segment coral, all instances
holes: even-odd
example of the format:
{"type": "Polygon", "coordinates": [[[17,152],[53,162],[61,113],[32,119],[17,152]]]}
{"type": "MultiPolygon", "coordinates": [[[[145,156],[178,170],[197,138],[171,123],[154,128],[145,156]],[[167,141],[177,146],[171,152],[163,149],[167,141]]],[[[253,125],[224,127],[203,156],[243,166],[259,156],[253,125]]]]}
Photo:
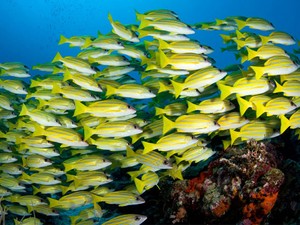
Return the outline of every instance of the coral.
{"type": "Polygon", "coordinates": [[[173,201],[177,203],[173,210],[173,222],[178,222],[189,221],[192,223],[231,223],[233,222],[241,224],[260,224],[271,211],[276,201],[281,186],[284,180],[284,174],[277,167],[282,157],[277,152],[280,147],[269,143],[258,142],[250,140],[244,148],[240,148],[234,147],[228,148],[220,158],[213,161],[209,164],[207,171],[202,171],[198,177],[188,180],[176,182],[173,187],[170,196],[173,201]],[[232,214],[239,215],[239,221],[233,218],[232,214]]]}

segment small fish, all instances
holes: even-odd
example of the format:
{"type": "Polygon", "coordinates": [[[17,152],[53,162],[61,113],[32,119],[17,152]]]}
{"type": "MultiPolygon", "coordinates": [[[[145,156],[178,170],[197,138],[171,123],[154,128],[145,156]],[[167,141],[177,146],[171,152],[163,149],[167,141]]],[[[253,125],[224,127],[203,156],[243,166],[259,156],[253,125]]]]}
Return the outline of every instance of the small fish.
{"type": "Polygon", "coordinates": [[[139,42],[139,40],[136,34],[131,30],[127,28],[119,22],[113,20],[113,19],[110,13],[108,15],[108,19],[109,19],[111,26],[112,24],[113,30],[111,30],[123,39],[127,41],[134,42],[139,42]]]}
{"type": "Polygon", "coordinates": [[[124,214],[115,217],[103,223],[103,225],[118,225],[123,224],[138,225],[142,224],[147,218],[146,216],[137,214],[124,214]]]}
{"type": "Polygon", "coordinates": [[[71,80],[76,84],[82,88],[90,91],[101,92],[102,92],[102,90],[100,86],[96,81],[96,80],[91,77],[82,75],[80,74],[72,74],[68,71],[70,70],[66,70],[66,71],[63,76],[64,76],[63,82],[70,80],[71,80]]]}
{"type": "Polygon", "coordinates": [[[281,123],[280,131],[281,135],[287,128],[294,129],[300,128],[300,109],[295,112],[288,118],[284,115],[281,115],[280,117],[281,123]]]}
{"type": "Polygon", "coordinates": [[[116,95],[118,96],[136,99],[145,99],[152,98],[156,96],[150,89],[142,85],[136,84],[125,84],[115,88],[113,87],[108,85],[107,87],[106,85],[107,90],[106,92],[106,96],[116,95]]]}
{"type": "Polygon", "coordinates": [[[275,81],[276,87],[273,92],[274,93],[284,92],[283,93],[283,95],[286,96],[292,96],[292,97],[296,96],[300,96],[300,81],[294,80],[287,80],[287,81],[282,84],[282,85],[275,81]]]}
{"type": "Polygon", "coordinates": [[[96,134],[101,137],[126,137],[141,133],[142,133],[142,129],[135,124],[132,123],[127,121],[117,121],[113,122],[107,122],[99,124],[95,129],[90,128],[86,126],[84,128],[84,140],[85,140],[89,139],[92,135],[96,134]]]}
{"type": "Polygon", "coordinates": [[[256,95],[265,93],[271,90],[273,90],[273,83],[268,80],[269,79],[263,77],[259,79],[255,79],[254,77],[246,77],[239,79],[235,82],[233,86],[228,86],[226,85],[222,82],[217,82],[217,84],[221,92],[220,98],[223,99],[227,98],[230,95],[235,93],[236,94],[240,96],[256,95]]]}
{"type": "Polygon", "coordinates": [[[47,205],[39,205],[38,207],[34,207],[29,205],[28,207],[28,211],[30,214],[33,210],[34,211],[43,215],[48,216],[59,216],[58,210],[57,212],[56,210],[51,208],[47,205]]]}
{"type": "Polygon", "coordinates": [[[28,216],[32,215],[28,212],[27,207],[22,206],[18,205],[11,205],[9,206],[8,206],[7,210],[11,213],[16,214],[14,215],[24,216],[28,216]]]}
{"type": "Polygon", "coordinates": [[[1,186],[8,189],[12,191],[19,192],[24,192],[26,188],[19,180],[14,177],[7,174],[4,174],[0,175],[0,180],[1,186]]]}
{"type": "Polygon", "coordinates": [[[31,119],[31,120],[35,121],[41,125],[46,126],[61,126],[61,125],[55,116],[51,114],[37,109],[31,110],[30,111],[24,103],[22,106],[22,107],[21,111],[19,115],[19,116],[23,116],[26,115],[30,117],[31,119]]]}
{"type": "Polygon", "coordinates": [[[229,111],[235,108],[234,104],[227,100],[222,100],[219,98],[211,98],[213,99],[208,99],[201,102],[197,105],[193,103],[188,101],[187,103],[188,103],[187,113],[188,113],[199,110],[201,114],[202,113],[206,114],[213,113],[221,113],[229,111]]]}
{"type": "Polygon", "coordinates": [[[51,63],[59,61],[63,63],[63,65],[67,67],[68,68],[70,68],[82,73],[85,74],[91,75],[92,74],[96,74],[96,71],[92,69],[89,63],[82,59],[69,56],[63,58],[60,54],[61,53],[57,53],[51,63]]]}
{"type": "Polygon", "coordinates": [[[29,155],[25,157],[22,158],[23,163],[23,167],[27,167],[40,168],[48,166],[53,164],[52,163],[51,160],[50,160],[43,156],[34,154],[33,155],[29,155]]]}
{"type": "Polygon", "coordinates": [[[52,91],[53,94],[62,94],[65,98],[73,100],[84,101],[94,101],[99,100],[99,97],[95,96],[94,96],[88,91],[84,90],[71,86],[66,86],[60,87],[56,85],[54,85],[52,91]]]}
{"type": "Polygon", "coordinates": [[[88,144],[87,143],[83,141],[80,134],[74,130],[69,128],[59,127],[49,127],[45,129],[40,126],[36,125],[34,133],[31,135],[36,136],[45,136],[47,140],[62,144],[68,146],[73,146],[78,147],[83,146],[81,147],[88,146],[88,144]]]}
{"type": "Polygon", "coordinates": [[[28,94],[27,90],[23,82],[19,80],[0,80],[0,88],[2,88],[12,93],[17,94],[25,95],[28,94]]]}
{"type": "Polygon", "coordinates": [[[262,46],[256,50],[256,51],[250,48],[246,48],[248,53],[247,58],[248,60],[252,60],[253,58],[258,57],[258,58],[266,60],[274,56],[284,56],[289,57],[285,50],[277,46],[273,45],[264,45],[262,46]]]}
{"type": "Polygon", "coordinates": [[[94,139],[96,140],[90,138],[90,139],[87,140],[89,144],[96,145],[97,148],[101,150],[118,151],[124,151],[129,146],[129,142],[125,139],[121,138],[100,138],[94,139]]]}
{"type": "Polygon", "coordinates": [[[164,114],[170,116],[180,116],[186,113],[187,112],[187,108],[186,105],[180,102],[176,102],[165,106],[163,109],[158,107],[155,107],[156,112],[155,115],[160,115],[164,114]]]}
{"type": "Polygon", "coordinates": [[[107,193],[102,196],[95,196],[94,199],[97,202],[104,202],[108,204],[116,204],[121,207],[124,206],[132,205],[136,205],[145,203],[144,199],[138,195],[135,194],[131,192],[124,190],[119,190],[121,191],[117,191],[109,192],[107,193]]]}
{"type": "Polygon", "coordinates": [[[205,114],[195,114],[191,115],[183,115],[177,118],[174,122],[165,117],[163,117],[163,134],[167,133],[168,131],[173,129],[175,128],[178,132],[199,133],[207,133],[212,132],[218,129],[220,127],[219,126],[214,119],[205,114]]]}
{"type": "Polygon", "coordinates": [[[82,155],[84,156],[75,157],[68,159],[63,162],[63,164],[65,168],[65,172],[67,172],[73,169],[75,169],[81,171],[97,170],[103,168],[107,167],[107,166],[111,165],[111,162],[108,160],[98,155],[82,155]]]}
{"type": "Polygon", "coordinates": [[[231,112],[224,115],[217,120],[217,122],[220,126],[219,131],[233,129],[239,128],[246,124],[250,122],[249,120],[243,117],[237,112],[231,112]]]}
{"type": "Polygon", "coordinates": [[[170,65],[172,69],[186,70],[190,71],[202,69],[211,66],[211,62],[204,57],[200,54],[189,53],[181,54],[172,54],[171,56],[167,56],[162,50],[159,50],[159,61],[161,68],[164,68],[168,65],[170,65]]]}
{"type": "Polygon", "coordinates": [[[190,164],[193,162],[197,163],[201,161],[205,161],[206,160],[216,153],[216,152],[211,149],[211,148],[199,146],[197,146],[189,149],[184,152],[181,157],[179,157],[175,156],[176,163],[177,165],[183,161],[186,161],[190,163],[190,164]]]}
{"type": "Polygon", "coordinates": [[[50,208],[55,208],[65,210],[74,209],[79,207],[88,205],[92,203],[93,203],[93,196],[90,192],[82,191],[78,191],[67,195],[62,196],[61,198],[57,200],[52,198],[46,198],[48,199],[50,208]]]}
{"type": "Polygon", "coordinates": [[[40,185],[38,188],[34,186],[32,186],[33,190],[33,194],[35,195],[39,193],[47,195],[51,195],[59,193],[63,192],[62,191],[62,186],[60,185],[40,185]]]}
{"type": "Polygon", "coordinates": [[[115,99],[108,99],[106,100],[97,101],[95,102],[88,105],[90,106],[86,106],[78,101],[75,101],[75,107],[74,116],[76,116],[84,113],[88,113],[93,116],[98,117],[118,117],[130,115],[136,113],[136,110],[131,106],[127,103],[123,101],[115,99]]]}
{"type": "Polygon", "coordinates": [[[245,125],[240,128],[240,131],[235,131],[232,129],[230,129],[231,142],[231,146],[234,143],[237,138],[241,138],[242,140],[243,141],[252,139],[259,140],[263,140],[268,138],[272,138],[277,136],[280,135],[279,130],[278,132],[268,125],[266,121],[262,122],[255,122],[249,123],[245,125]]]}
{"type": "Polygon", "coordinates": [[[268,101],[268,102],[263,105],[262,103],[256,103],[256,116],[257,118],[261,116],[262,114],[266,112],[267,114],[267,116],[277,115],[278,116],[286,114],[297,108],[297,107],[290,99],[283,97],[278,97],[268,101]]]}
{"type": "Polygon", "coordinates": [[[275,29],[273,25],[273,24],[266,20],[261,18],[255,17],[250,17],[245,20],[235,19],[235,21],[238,27],[238,30],[240,30],[247,26],[252,29],[254,29],[266,31],[275,29]]]}
{"type": "Polygon", "coordinates": [[[195,32],[190,26],[176,19],[158,19],[153,21],[144,19],[142,19],[140,24],[139,26],[139,30],[141,30],[147,27],[154,27],[155,29],[169,32],[177,34],[194,34],[195,32]]]}
{"type": "Polygon", "coordinates": [[[267,36],[259,35],[259,36],[261,39],[263,45],[264,45],[270,42],[270,43],[279,44],[288,45],[292,45],[296,43],[293,37],[287,33],[285,32],[279,31],[275,31],[267,36]]]}
{"type": "Polygon", "coordinates": [[[144,147],[143,154],[145,154],[157,149],[160,151],[166,151],[175,150],[187,147],[192,145],[197,142],[197,138],[187,134],[173,133],[162,137],[155,143],[153,143],[142,141],[142,143],[144,147]]]}
{"type": "Polygon", "coordinates": [[[297,70],[299,66],[288,57],[286,56],[274,56],[270,58],[264,63],[264,66],[250,66],[250,67],[255,73],[255,77],[256,79],[260,79],[264,74],[267,74],[267,76],[274,76],[288,74],[293,72],[297,70]]]}
{"type": "Polygon", "coordinates": [[[43,225],[43,224],[40,219],[33,217],[29,217],[24,219],[23,219],[20,221],[16,219],[14,219],[14,221],[15,225],[43,225]]]}
{"type": "Polygon", "coordinates": [[[26,183],[31,183],[45,185],[52,185],[61,183],[61,181],[53,175],[49,173],[43,172],[36,173],[29,175],[24,172],[23,172],[21,177],[18,179],[25,180],[26,180],[26,183]]]}
{"type": "Polygon", "coordinates": [[[139,193],[141,194],[145,191],[150,189],[158,184],[159,180],[159,176],[154,172],[152,171],[150,171],[142,175],[141,179],[135,178],[134,177],[134,182],[139,193]]]}
{"type": "Polygon", "coordinates": [[[127,148],[127,157],[132,157],[136,159],[138,163],[142,163],[142,164],[152,168],[155,169],[171,169],[172,167],[172,163],[161,154],[155,151],[152,151],[146,154],[143,154],[143,150],[137,150],[135,153],[131,148],[127,148]]]}

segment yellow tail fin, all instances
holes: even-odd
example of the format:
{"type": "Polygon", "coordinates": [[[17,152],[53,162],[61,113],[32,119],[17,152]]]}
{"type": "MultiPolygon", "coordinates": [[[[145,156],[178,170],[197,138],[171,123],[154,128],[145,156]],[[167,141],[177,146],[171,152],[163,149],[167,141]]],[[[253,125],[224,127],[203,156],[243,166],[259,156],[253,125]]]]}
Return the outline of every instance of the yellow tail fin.
{"type": "Polygon", "coordinates": [[[117,89],[109,85],[107,85],[106,88],[106,96],[108,97],[115,94],[117,89]]]}
{"type": "Polygon", "coordinates": [[[236,19],[235,18],[236,25],[237,23],[238,30],[239,30],[243,29],[246,25],[246,22],[242,20],[236,19]]]}
{"type": "Polygon", "coordinates": [[[175,122],[172,121],[167,118],[168,117],[163,116],[163,134],[164,134],[173,129],[174,127],[175,129],[175,122]]]}
{"type": "Polygon", "coordinates": [[[30,113],[27,108],[25,104],[23,104],[21,110],[20,114],[18,115],[21,116],[29,115],[30,113]]]}
{"type": "Polygon", "coordinates": [[[179,97],[181,92],[182,92],[185,87],[184,83],[179,83],[172,80],[171,81],[174,88],[175,93],[175,97],[177,98],[179,97]]]}
{"type": "Polygon", "coordinates": [[[159,115],[164,114],[164,109],[157,107],[155,107],[155,112],[156,110],[155,116],[159,115]]]}
{"type": "Polygon", "coordinates": [[[137,178],[134,178],[134,181],[136,188],[140,194],[142,194],[145,187],[145,185],[143,181],[137,178]]]}
{"type": "Polygon", "coordinates": [[[54,62],[61,61],[63,58],[58,51],[57,53],[52,61],[52,64],[54,62]]]}
{"type": "Polygon", "coordinates": [[[74,115],[72,116],[76,116],[84,113],[87,112],[88,107],[83,104],[79,101],[75,100],[75,108],[74,115]]]}
{"type": "Polygon", "coordinates": [[[242,98],[238,95],[237,96],[237,100],[240,107],[240,115],[243,116],[246,111],[249,107],[252,107],[252,103],[242,98]]]}
{"type": "Polygon", "coordinates": [[[250,60],[256,57],[257,55],[257,51],[251,49],[247,47],[246,47],[248,54],[248,60],[250,60]]]}
{"type": "Polygon", "coordinates": [[[264,71],[264,67],[256,66],[250,66],[250,67],[255,73],[255,77],[257,80],[261,78],[263,76],[265,72],[264,71]]]}
{"type": "Polygon", "coordinates": [[[289,128],[291,124],[289,119],[287,118],[283,115],[280,116],[281,123],[280,132],[281,134],[285,132],[285,130],[289,128]]]}
{"type": "Polygon", "coordinates": [[[199,108],[198,110],[199,106],[189,101],[187,101],[188,106],[187,110],[187,114],[188,113],[199,110],[199,108]]]}
{"type": "Polygon", "coordinates": [[[233,144],[234,143],[236,139],[240,137],[240,132],[232,130],[233,129],[230,129],[231,143],[232,146],[233,144]]]}
{"type": "Polygon", "coordinates": [[[217,85],[221,92],[220,98],[222,99],[220,100],[223,100],[227,98],[231,93],[232,87],[226,85],[221,83],[222,82],[217,82],[217,85]]]}
{"type": "Polygon", "coordinates": [[[276,83],[276,79],[275,81],[276,87],[273,92],[274,93],[276,93],[283,92],[283,86],[281,85],[277,82],[276,83]]]}
{"type": "Polygon", "coordinates": [[[61,35],[60,34],[60,39],[58,44],[60,45],[66,43],[68,40],[65,36],[61,35]]]}
{"type": "Polygon", "coordinates": [[[163,68],[167,66],[170,62],[169,58],[168,58],[162,50],[159,50],[159,60],[161,68],[163,68]]]}
{"type": "Polygon", "coordinates": [[[152,151],[156,148],[156,144],[151,143],[143,141],[142,142],[142,143],[144,147],[143,154],[146,154],[152,151]]]}

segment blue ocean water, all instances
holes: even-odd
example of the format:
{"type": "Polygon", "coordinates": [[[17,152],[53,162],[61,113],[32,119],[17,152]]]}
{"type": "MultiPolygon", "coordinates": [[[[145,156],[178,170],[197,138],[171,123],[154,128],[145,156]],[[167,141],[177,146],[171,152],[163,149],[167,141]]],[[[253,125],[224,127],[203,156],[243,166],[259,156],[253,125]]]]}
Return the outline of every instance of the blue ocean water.
{"type": "MultiPolygon", "coordinates": [[[[66,45],[59,46],[58,43],[61,33],[67,37],[78,35],[92,35],[96,36],[98,31],[105,33],[111,31],[111,26],[107,18],[109,11],[114,18],[124,24],[129,24],[136,23],[135,10],[142,13],[149,10],[166,8],[175,11],[183,22],[190,24],[213,21],[217,18],[223,19],[228,16],[235,16],[239,15],[257,17],[262,17],[272,22],[277,30],[286,32],[292,35],[296,40],[300,39],[299,16],[299,8],[300,2],[296,0],[287,0],[283,1],[277,0],[230,0],[226,1],[218,0],[213,1],[207,0],[119,0],[6,0],[2,0],[0,10],[0,28],[1,32],[0,39],[0,62],[18,61],[23,63],[30,67],[39,63],[43,63],[51,61],[57,52],[63,52],[63,56],[72,55],[75,49],[71,49],[66,45]]],[[[210,56],[216,60],[219,67],[224,67],[235,62],[233,54],[221,53],[220,47],[224,46],[218,32],[212,31],[198,31],[191,37],[198,40],[203,44],[214,48],[215,52],[210,56]]]]}

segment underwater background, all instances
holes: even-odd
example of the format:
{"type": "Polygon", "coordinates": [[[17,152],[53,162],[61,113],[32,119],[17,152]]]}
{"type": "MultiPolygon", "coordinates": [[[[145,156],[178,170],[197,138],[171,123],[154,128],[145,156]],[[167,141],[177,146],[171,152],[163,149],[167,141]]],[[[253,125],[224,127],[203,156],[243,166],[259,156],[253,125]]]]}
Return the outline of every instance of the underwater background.
{"type": "MultiPolygon", "coordinates": [[[[139,12],[144,12],[155,9],[167,9],[172,10],[177,13],[182,21],[188,24],[213,21],[217,18],[223,19],[228,16],[262,17],[272,22],[277,30],[287,32],[296,39],[300,37],[299,18],[299,10],[300,2],[296,0],[287,0],[283,1],[275,0],[245,0],[241,1],[237,0],[229,0],[225,1],[221,0],[212,1],[208,0],[151,0],[147,1],[139,0],[75,0],[71,1],[67,0],[29,0],[25,1],[17,0],[2,0],[0,11],[1,19],[0,28],[1,32],[0,43],[0,62],[17,61],[22,62],[29,67],[39,63],[50,62],[57,51],[63,51],[67,55],[72,55],[72,51],[77,51],[64,45],[58,45],[59,38],[61,34],[67,37],[78,35],[96,35],[98,31],[106,33],[112,29],[107,17],[109,11],[118,21],[124,24],[129,24],[136,23],[135,10],[139,12]]],[[[216,32],[198,31],[191,36],[201,43],[212,47],[216,51],[211,55],[216,61],[216,65],[221,68],[233,63],[234,57],[232,54],[221,53],[222,41],[221,37],[216,32]]]]}
{"type": "MultiPolygon", "coordinates": [[[[283,31],[291,35],[297,43],[300,39],[299,17],[299,10],[300,2],[296,0],[277,1],[267,0],[255,0],[249,1],[229,0],[225,1],[219,0],[212,1],[194,0],[151,0],[147,1],[137,0],[47,0],[2,0],[0,7],[0,28],[1,32],[0,41],[0,63],[9,62],[20,62],[31,68],[36,65],[52,61],[57,52],[65,56],[75,56],[80,52],[80,48],[70,48],[68,44],[58,45],[61,35],[68,37],[86,35],[97,36],[99,32],[105,34],[111,31],[112,27],[108,19],[108,13],[112,15],[113,19],[124,24],[138,24],[135,12],[143,13],[150,10],[161,9],[173,10],[185,24],[192,24],[209,22],[232,16],[261,17],[271,22],[278,31],[283,31]]],[[[207,219],[197,220],[197,215],[206,215],[205,213],[197,214],[198,212],[190,202],[198,201],[197,184],[209,180],[215,184],[220,177],[226,177],[231,181],[235,180],[234,174],[239,172],[224,168],[216,153],[212,159],[217,161],[207,168],[208,162],[199,163],[189,174],[185,174],[184,178],[191,179],[175,183],[167,182],[161,184],[160,188],[154,188],[143,195],[147,203],[143,205],[122,207],[117,210],[112,206],[107,206],[104,210],[115,212],[105,216],[105,220],[96,220],[94,224],[101,224],[105,221],[119,214],[140,213],[147,214],[148,218],[143,224],[164,224],[168,223],[193,224],[198,221],[204,224],[223,224],[219,216],[219,211],[226,211],[227,202],[219,204],[222,209],[216,209],[218,220],[207,214],[207,219]],[[180,208],[189,209],[194,212],[182,218],[180,208]],[[161,206],[170,208],[161,210],[169,214],[164,215],[158,210],[161,206]],[[181,201],[182,207],[174,207],[175,203],[181,201]],[[204,167],[206,171],[193,179],[204,167]],[[168,196],[163,205],[159,199],[168,196]],[[182,191],[191,194],[183,196],[182,191]],[[208,173],[212,173],[208,179],[208,173]]],[[[258,148],[256,142],[251,144],[241,152],[246,155],[254,151],[257,155],[251,155],[248,159],[248,164],[234,161],[231,157],[236,154],[236,149],[232,149],[220,157],[238,166],[247,168],[249,171],[258,165],[273,172],[268,178],[278,181],[277,186],[272,187],[275,194],[267,197],[276,199],[279,187],[283,182],[283,176],[277,167],[283,170],[287,179],[286,171],[292,170],[295,174],[299,169],[299,141],[294,138],[288,150],[277,146],[279,142],[269,143],[258,148]],[[278,156],[274,150],[285,151],[285,159],[297,156],[298,165],[293,167],[288,163],[281,163],[282,156],[278,156]],[[263,164],[256,163],[258,156],[264,160],[263,164]],[[297,152],[292,148],[297,145],[297,152]]],[[[215,60],[214,66],[221,69],[233,64],[240,63],[240,59],[236,59],[234,54],[229,51],[221,51],[225,46],[220,34],[230,33],[230,31],[207,30],[195,29],[195,34],[188,35],[192,39],[198,40],[201,44],[209,46],[215,50],[208,56],[215,60]]],[[[287,197],[291,202],[291,221],[299,221],[299,202],[287,197]]],[[[69,224],[69,219],[62,213],[59,219],[50,220],[46,219],[44,224],[69,224]]],[[[230,218],[224,222],[229,224],[233,221],[234,213],[234,208],[241,208],[240,203],[233,202],[228,214],[230,218]]],[[[115,181],[125,182],[124,172],[117,171],[113,175],[115,181]]],[[[294,49],[300,49],[298,44],[290,46],[283,46],[285,50],[292,53],[294,49]]],[[[244,224],[257,224],[266,218],[256,218],[251,222],[243,220],[244,224]]],[[[69,212],[65,215],[74,215],[85,209],[79,207],[73,212],[69,212]]],[[[283,135],[282,140],[289,141],[290,130],[283,135]]],[[[29,70],[32,76],[43,74],[36,70],[29,70]]],[[[277,218],[273,213],[269,224],[275,224],[277,218]]],[[[299,185],[294,185],[295,194],[299,191],[299,185]]],[[[269,34],[269,31],[259,31],[260,34],[269,34]]],[[[30,77],[23,80],[29,81],[34,78],[30,77]]],[[[222,150],[219,145],[215,150],[222,150]]],[[[284,191],[289,193],[289,188],[284,191]]],[[[281,208],[281,213],[286,211],[281,208]]],[[[11,219],[7,224],[12,223],[11,219]]],[[[211,210],[206,208],[206,212],[211,210]]]]}

